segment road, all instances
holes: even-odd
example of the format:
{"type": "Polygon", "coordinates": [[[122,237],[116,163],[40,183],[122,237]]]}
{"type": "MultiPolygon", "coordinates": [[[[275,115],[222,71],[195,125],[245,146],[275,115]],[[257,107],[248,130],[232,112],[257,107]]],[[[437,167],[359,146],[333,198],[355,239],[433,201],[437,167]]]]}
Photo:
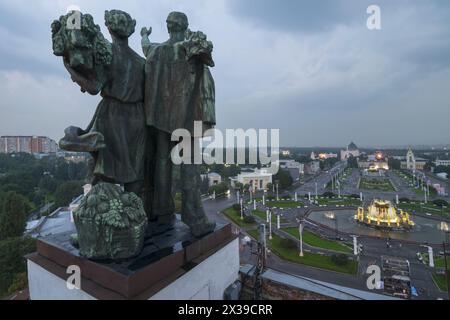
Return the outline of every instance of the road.
{"type": "MultiPolygon", "coordinates": [[[[428,299],[447,298],[446,294],[439,291],[431,278],[431,269],[417,260],[416,252],[421,252],[425,253],[425,249],[417,245],[413,245],[391,240],[389,249],[385,239],[367,238],[361,237],[358,242],[364,245],[364,251],[360,258],[360,264],[357,276],[348,275],[283,261],[274,254],[269,254],[267,262],[268,267],[284,272],[307,277],[362,290],[368,290],[366,284],[367,276],[366,272],[368,266],[374,264],[381,265],[381,256],[393,256],[410,260],[412,285],[421,293],[418,299],[428,299]]],[[[228,219],[220,211],[238,202],[232,191],[231,197],[204,201],[204,207],[210,219],[219,223],[229,223],[228,219]]],[[[314,196],[316,181],[319,195],[325,191],[325,185],[331,180],[331,175],[324,172],[311,179],[294,191],[301,195],[311,192],[314,196]]],[[[356,193],[356,188],[359,177],[359,172],[356,168],[343,186],[342,194],[351,194],[356,193]]],[[[241,246],[241,263],[256,263],[256,256],[251,253],[251,248],[247,246],[241,246]]],[[[413,194],[408,192],[408,187],[395,177],[388,174],[397,189],[400,197],[409,195],[411,199],[413,194]]],[[[292,222],[304,214],[305,209],[290,209],[282,211],[285,218],[292,222]]],[[[364,192],[365,197],[396,197],[394,192],[364,192]]],[[[239,233],[241,240],[246,234],[238,228],[240,227],[234,226],[235,233],[239,233]]],[[[339,163],[333,170],[344,170],[339,163]]],[[[324,233],[333,231],[319,230],[324,233]]]]}

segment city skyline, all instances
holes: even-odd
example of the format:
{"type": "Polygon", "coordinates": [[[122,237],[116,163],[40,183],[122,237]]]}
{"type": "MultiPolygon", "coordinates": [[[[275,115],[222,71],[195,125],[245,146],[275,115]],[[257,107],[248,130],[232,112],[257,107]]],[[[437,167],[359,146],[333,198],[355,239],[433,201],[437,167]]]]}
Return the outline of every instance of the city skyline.
{"type": "Polygon", "coordinates": [[[174,9],[188,13],[192,30],[204,30],[215,45],[214,54],[216,67],[212,69],[217,84],[217,100],[218,128],[255,128],[280,129],[280,147],[318,146],[345,146],[354,139],[361,146],[435,145],[444,144],[450,139],[450,129],[446,122],[450,115],[450,94],[445,85],[450,82],[450,45],[444,40],[450,37],[449,5],[440,1],[421,2],[417,1],[375,1],[381,8],[381,30],[369,31],[366,26],[368,1],[321,1],[320,4],[289,1],[278,3],[266,1],[242,1],[230,0],[210,1],[198,0],[186,5],[179,1],[153,1],[151,5],[136,1],[99,3],[84,1],[37,1],[30,5],[28,1],[7,2],[2,0],[0,4],[1,12],[0,32],[5,40],[0,46],[0,93],[3,97],[0,135],[46,135],[57,141],[63,136],[64,129],[70,125],[87,126],[100,98],[79,94],[79,89],[70,80],[61,64],[56,61],[52,53],[50,34],[50,23],[64,13],[69,5],[78,5],[82,11],[91,13],[104,34],[109,39],[103,20],[103,10],[114,8],[127,10],[138,22],[130,45],[140,54],[140,27],[153,26],[152,41],[163,42],[167,37],[164,22],[168,13],[174,9]]]}

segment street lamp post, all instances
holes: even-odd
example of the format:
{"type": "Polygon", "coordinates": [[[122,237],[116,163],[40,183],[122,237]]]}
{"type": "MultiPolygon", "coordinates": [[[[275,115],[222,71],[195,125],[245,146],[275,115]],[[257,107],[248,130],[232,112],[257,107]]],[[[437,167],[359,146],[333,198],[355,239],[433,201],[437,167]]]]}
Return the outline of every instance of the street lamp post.
{"type": "Polygon", "coordinates": [[[316,180],[315,182],[315,194],[316,200],[318,197],[318,184],[316,180]]]}
{"type": "Polygon", "coordinates": [[[339,237],[338,224],[338,216],[339,215],[335,214],[335,219],[334,217],[335,223],[335,227],[336,239],[340,238],[339,237]]]}
{"type": "Polygon", "coordinates": [[[269,210],[269,239],[272,240],[272,212],[273,211],[269,210]]]}
{"type": "Polygon", "coordinates": [[[424,193],[424,201],[426,205],[428,201],[427,196],[427,192],[425,188],[424,193]]]}
{"type": "Polygon", "coordinates": [[[278,202],[279,200],[279,185],[277,182],[276,187],[276,196],[278,202]]]}
{"type": "Polygon", "coordinates": [[[243,220],[243,200],[241,197],[240,201],[241,211],[241,220],[243,220]]]}
{"type": "Polygon", "coordinates": [[[299,256],[302,257],[304,256],[303,251],[303,234],[302,236],[303,232],[303,220],[301,220],[299,226],[299,235],[300,245],[300,249],[299,256]]]}
{"type": "Polygon", "coordinates": [[[340,183],[339,180],[337,185],[338,191],[338,198],[341,198],[341,192],[340,183]]]}
{"type": "Polygon", "coordinates": [[[334,178],[332,173],[330,173],[331,176],[332,190],[334,190],[334,178]]]}

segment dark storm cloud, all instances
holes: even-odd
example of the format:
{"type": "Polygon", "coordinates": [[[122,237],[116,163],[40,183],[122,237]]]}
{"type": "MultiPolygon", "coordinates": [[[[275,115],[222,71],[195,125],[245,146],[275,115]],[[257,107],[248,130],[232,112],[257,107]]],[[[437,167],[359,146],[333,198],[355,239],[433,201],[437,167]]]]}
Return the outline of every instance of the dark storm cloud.
{"type": "Polygon", "coordinates": [[[293,32],[300,31],[308,32],[315,31],[323,31],[332,28],[337,24],[347,24],[354,20],[356,12],[364,6],[359,2],[355,4],[347,0],[332,0],[310,1],[286,0],[281,1],[261,0],[230,0],[229,5],[230,11],[237,16],[244,20],[249,20],[255,23],[260,27],[280,29],[293,32]]]}
{"type": "Polygon", "coordinates": [[[53,56],[50,35],[50,22],[64,13],[70,4],[79,5],[82,11],[91,13],[107,38],[108,34],[103,22],[104,10],[115,8],[127,11],[137,20],[137,31],[129,44],[141,54],[139,31],[142,26],[153,26],[152,41],[159,42],[168,39],[164,21],[169,11],[186,11],[193,30],[203,30],[213,42],[216,67],[212,70],[216,83],[218,128],[279,128],[283,146],[312,145],[343,146],[353,139],[362,144],[440,143],[450,141],[450,128],[447,124],[450,114],[450,0],[390,0],[226,0],[131,0],[125,1],[55,0],[0,0],[0,94],[2,98],[0,120],[1,134],[46,134],[56,138],[61,136],[65,127],[71,125],[83,126],[89,122],[99,98],[81,94],[64,69],[60,60],[53,56]],[[367,7],[374,3],[381,7],[382,31],[369,31],[366,27],[367,7]]]}
{"type": "MultiPolygon", "coordinates": [[[[442,0],[431,0],[427,1],[417,0],[317,0],[313,1],[299,0],[284,0],[280,1],[266,0],[229,0],[228,5],[230,12],[243,21],[255,23],[258,27],[262,28],[280,30],[287,32],[304,32],[306,33],[328,31],[339,25],[358,25],[364,28],[367,20],[366,9],[371,5],[378,5],[382,10],[383,15],[386,13],[395,13],[408,10],[413,7],[422,10],[429,8],[435,10],[432,16],[427,15],[426,10],[423,17],[424,21],[429,20],[435,20],[438,16],[450,18],[450,1],[442,0]]],[[[395,14],[387,16],[395,20],[395,14]]]]}

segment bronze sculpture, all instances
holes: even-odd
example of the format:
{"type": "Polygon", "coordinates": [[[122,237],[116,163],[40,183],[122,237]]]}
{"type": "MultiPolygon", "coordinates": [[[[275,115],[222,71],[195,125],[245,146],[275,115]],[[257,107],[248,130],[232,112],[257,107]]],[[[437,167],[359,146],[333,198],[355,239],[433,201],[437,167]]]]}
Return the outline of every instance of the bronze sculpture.
{"type": "MultiPolygon", "coordinates": [[[[80,246],[80,253],[92,259],[116,259],[129,258],[138,254],[142,247],[147,221],[156,230],[162,232],[171,227],[174,221],[175,213],[172,191],[172,164],[170,153],[174,145],[170,136],[175,129],[184,128],[194,134],[194,121],[202,121],[205,130],[215,125],[215,93],[214,82],[208,67],[213,67],[212,44],[203,33],[189,31],[187,16],[176,11],[168,15],[167,23],[170,39],[162,44],[149,43],[148,35],[152,32],[144,28],[141,32],[143,48],[146,60],[133,51],[128,45],[128,38],[134,33],[136,22],[128,13],[118,10],[105,11],[105,23],[111,35],[112,44],[105,39],[90,15],[72,11],[51,24],[54,54],[63,57],[64,64],[72,78],[80,87],[82,91],[95,95],[100,93],[103,97],[88,128],[84,130],[76,127],[67,128],[65,136],[60,142],[60,147],[65,150],[90,153],[93,159],[92,180],[94,187],[75,214],[80,246]],[[78,28],[69,27],[69,22],[74,16],[80,20],[78,28]],[[145,203],[146,216],[141,198],[145,203]],[[123,189],[114,184],[122,184],[123,189]]],[[[208,221],[203,209],[199,189],[200,179],[197,165],[190,163],[181,165],[182,197],[182,221],[186,223],[195,237],[200,237],[214,230],[215,224],[208,221]]],[[[192,143],[196,143],[200,137],[193,136],[192,143]]]]}
{"type": "MultiPolygon", "coordinates": [[[[215,66],[212,57],[212,43],[206,40],[206,36],[200,32],[193,33],[188,30],[188,19],[184,13],[172,12],[167,19],[167,27],[170,37],[166,42],[158,44],[150,42],[148,37],[151,32],[145,28],[141,30],[143,51],[147,59],[145,70],[146,77],[145,86],[145,107],[147,124],[152,132],[154,160],[150,164],[154,169],[154,183],[151,204],[152,219],[159,225],[169,227],[174,219],[174,207],[172,193],[172,185],[170,177],[172,170],[171,151],[176,144],[170,140],[173,131],[180,128],[187,129],[191,134],[193,145],[199,137],[195,137],[194,126],[194,121],[202,121],[205,129],[211,128],[215,123],[215,113],[214,109],[215,91],[213,80],[208,68],[215,66]]],[[[191,229],[194,236],[201,236],[213,230],[215,225],[208,221],[202,207],[199,188],[200,178],[197,165],[192,164],[181,164],[182,219],[191,229]]]]}

